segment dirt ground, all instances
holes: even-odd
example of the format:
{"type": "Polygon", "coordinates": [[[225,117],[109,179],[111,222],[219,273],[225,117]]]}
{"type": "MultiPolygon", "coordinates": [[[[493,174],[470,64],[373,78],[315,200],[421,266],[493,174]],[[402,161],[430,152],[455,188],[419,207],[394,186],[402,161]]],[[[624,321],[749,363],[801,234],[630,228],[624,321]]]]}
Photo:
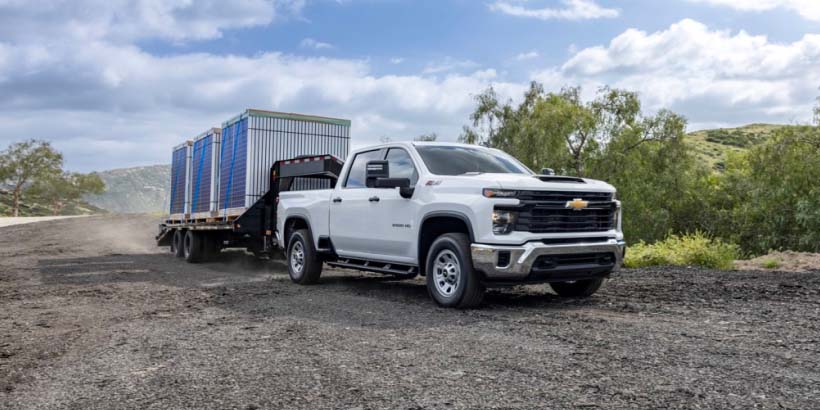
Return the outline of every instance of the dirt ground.
{"type": "Polygon", "coordinates": [[[492,291],[481,309],[465,311],[438,309],[429,299],[421,280],[402,282],[370,274],[326,270],[321,284],[304,288],[290,283],[281,263],[256,261],[243,253],[229,252],[217,263],[190,265],[153,246],[155,218],[102,216],[0,228],[0,409],[62,408],[83,409],[156,408],[314,409],[655,408],[818,408],[820,404],[820,272],[716,271],[675,268],[629,270],[607,282],[598,294],[584,301],[558,298],[541,285],[492,291]]]}
{"type": "Polygon", "coordinates": [[[766,255],[747,260],[739,260],[735,262],[736,268],[743,270],[774,270],[799,272],[816,271],[820,271],[820,254],[816,253],[811,253],[787,251],[774,251],[766,255]]]}

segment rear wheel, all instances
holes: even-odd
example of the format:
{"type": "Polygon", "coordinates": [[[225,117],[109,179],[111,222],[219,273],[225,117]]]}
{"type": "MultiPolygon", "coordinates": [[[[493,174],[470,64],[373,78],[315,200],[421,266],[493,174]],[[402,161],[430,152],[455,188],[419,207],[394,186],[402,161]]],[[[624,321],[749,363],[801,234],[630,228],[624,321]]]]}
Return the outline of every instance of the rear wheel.
{"type": "Polygon", "coordinates": [[[321,275],[323,265],[321,260],[317,256],[315,248],[309,231],[305,229],[300,229],[293,232],[288,243],[288,250],[287,255],[289,276],[294,283],[305,285],[313,284],[317,283],[321,275]]]}
{"type": "Polygon", "coordinates": [[[184,258],[190,263],[197,263],[203,261],[205,252],[204,235],[201,233],[190,230],[186,232],[183,244],[184,258]]]}
{"type": "Polygon", "coordinates": [[[185,232],[181,230],[175,230],[172,239],[171,249],[171,253],[178,257],[184,257],[183,247],[185,232]]]}
{"type": "Polygon", "coordinates": [[[560,282],[550,283],[551,288],[560,296],[564,297],[583,298],[589,297],[597,291],[601,286],[604,280],[603,278],[595,278],[597,279],[581,280],[570,282],[560,282]]]}
{"type": "Polygon", "coordinates": [[[204,245],[205,253],[205,258],[209,260],[216,259],[221,251],[221,244],[219,236],[215,234],[205,235],[204,245]]]}
{"type": "Polygon", "coordinates": [[[471,308],[479,305],[483,299],[485,288],[481,282],[478,274],[473,268],[470,252],[470,242],[468,236],[462,233],[451,233],[442,235],[435,240],[431,246],[426,263],[426,276],[428,292],[435,302],[444,307],[471,308]]]}

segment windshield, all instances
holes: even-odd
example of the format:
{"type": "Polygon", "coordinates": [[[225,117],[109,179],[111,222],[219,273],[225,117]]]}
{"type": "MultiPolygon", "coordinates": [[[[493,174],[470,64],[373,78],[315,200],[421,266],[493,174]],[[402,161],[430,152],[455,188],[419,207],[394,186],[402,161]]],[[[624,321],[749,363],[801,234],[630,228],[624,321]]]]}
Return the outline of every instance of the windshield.
{"type": "Polygon", "coordinates": [[[430,172],[437,175],[461,175],[469,173],[506,173],[529,174],[527,170],[518,164],[514,159],[483,149],[460,146],[428,145],[418,145],[416,149],[430,172]]]}

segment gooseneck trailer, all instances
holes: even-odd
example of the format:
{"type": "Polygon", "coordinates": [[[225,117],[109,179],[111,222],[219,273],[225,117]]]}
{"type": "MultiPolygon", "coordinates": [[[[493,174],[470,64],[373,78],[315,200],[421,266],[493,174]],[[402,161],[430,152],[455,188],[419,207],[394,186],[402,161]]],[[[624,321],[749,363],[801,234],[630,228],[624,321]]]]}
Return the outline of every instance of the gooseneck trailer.
{"type": "Polygon", "coordinates": [[[212,128],[173,148],[170,205],[168,218],[161,223],[157,243],[161,246],[171,246],[172,252],[192,262],[202,261],[225,247],[243,247],[257,254],[265,254],[275,247],[271,244],[275,221],[275,192],[283,190],[331,189],[350,148],[350,120],[318,116],[249,109],[224,122],[221,128],[212,128]]]}
{"type": "Polygon", "coordinates": [[[197,218],[178,220],[169,219],[160,224],[160,232],[156,238],[159,246],[170,246],[172,253],[192,263],[202,262],[211,259],[224,248],[244,248],[259,256],[271,256],[278,248],[278,239],[275,234],[277,218],[276,212],[280,192],[292,191],[314,186],[334,187],[344,164],[338,158],[328,155],[321,156],[306,156],[287,160],[277,161],[269,170],[270,179],[269,183],[270,189],[253,204],[237,215],[201,219],[197,218]]]}

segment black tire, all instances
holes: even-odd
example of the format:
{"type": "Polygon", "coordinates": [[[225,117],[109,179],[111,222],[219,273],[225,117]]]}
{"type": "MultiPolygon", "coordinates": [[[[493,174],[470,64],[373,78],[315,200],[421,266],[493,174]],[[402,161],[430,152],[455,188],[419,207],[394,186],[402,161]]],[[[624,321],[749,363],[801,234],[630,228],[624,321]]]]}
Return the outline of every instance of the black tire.
{"type": "Polygon", "coordinates": [[[218,254],[220,250],[217,236],[211,233],[201,232],[196,233],[200,238],[201,242],[201,246],[202,252],[201,257],[201,261],[210,261],[216,259],[218,254]]]}
{"type": "Polygon", "coordinates": [[[184,257],[183,248],[183,244],[184,240],[185,232],[181,230],[175,230],[172,238],[171,251],[175,256],[180,258],[184,257]]]}
{"type": "Polygon", "coordinates": [[[323,265],[322,261],[318,258],[310,233],[307,229],[299,229],[292,233],[288,242],[287,260],[288,272],[290,277],[293,282],[301,285],[308,285],[317,283],[321,275],[323,265]]]}
{"type": "Polygon", "coordinates": [[[578,298],[585,298],[594,294],[601,286],[605,278],[595,278],[597,279],[580,280],[572,282],[558,282],[550,283],[550,287],[561,297],[578,298]]]}
{"type": "Polygon", "coordinates": [[[484,297],[485,289],[477,272],[474,270],[471,257],[469,236],[462,233],[450,233],[439,236],[432,244],[428,253],[426,264],[426,278],[428,293],[437,304],[443,307],[472,308],[480,305],[484,297]]]}
{"type": "Polygon", "coordinates": [[[212,260],[217,259],[221,251],[221,244],[219,236],[214,234],[205,235],[205,258],[208,260],[212,260]]]}
{"type": "Polygon", "coordinates": [[[188,230],[185,235],[183,246],[183,252],[185,260],[190,263],[198,263],[203,261],[205,252],[204,240],[204,236],[202,233],[188,230]]]}

